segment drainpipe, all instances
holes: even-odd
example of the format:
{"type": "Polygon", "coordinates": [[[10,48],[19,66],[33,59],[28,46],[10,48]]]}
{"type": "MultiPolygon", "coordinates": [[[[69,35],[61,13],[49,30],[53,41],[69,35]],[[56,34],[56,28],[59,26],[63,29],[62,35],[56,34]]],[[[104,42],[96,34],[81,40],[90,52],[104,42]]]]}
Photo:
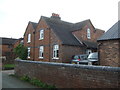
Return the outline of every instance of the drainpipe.
{"type": "Polygon", "coordinates": [[[35,30],[33,33],[34,37],[33,44],[33,61],[35,61],[35,30]]]}
{"type": "Polygon", "coordinates": [[[51,44],[50,39],[51,38],[50,35],[51,30],[52,29],[48,28],[49,32],[49,46],[48,44],[49,50],[49,61],[50,63],[51,55],[51,51],[50,53],[51,50],[51,46],[50,48],[51,44]]]}

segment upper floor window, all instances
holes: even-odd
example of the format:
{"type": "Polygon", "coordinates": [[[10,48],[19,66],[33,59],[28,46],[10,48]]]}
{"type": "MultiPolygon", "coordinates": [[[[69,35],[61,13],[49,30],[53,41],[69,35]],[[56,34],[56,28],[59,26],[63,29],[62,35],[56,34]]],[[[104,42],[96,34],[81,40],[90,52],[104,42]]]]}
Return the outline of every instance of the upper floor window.
{"type": "Polygon", "coordinates": [[[40,40],[44,39],[44,30],[42,30],[44,29],[40,30],[40,39],[39,37],[40,40]]]}
{"type": "Polygon", "coordinates": [[[91,39],[91,33],[89,27],[87,30],[87,38],[90,39],[91,39]]]}
{"type": "Polygon", "coordinates": [[[39,51],[39,58],[43,58],[44,46],[40,46],[39,51]]]}
{"type": "Polygon", "coordinates": [[[53,48],[53,59],[59,59],[59,45],[54,45],[53,48]]]}
{"type": "Polygon", "coordinates": [[[31,42],[31,34],[28,34],[28,40],[27,41],[28,43],[31,42]]]}
{"type": "Polygon", "coordinates": [[[28,58],[30,58],[30,47],[28,47],[28,58]]]}

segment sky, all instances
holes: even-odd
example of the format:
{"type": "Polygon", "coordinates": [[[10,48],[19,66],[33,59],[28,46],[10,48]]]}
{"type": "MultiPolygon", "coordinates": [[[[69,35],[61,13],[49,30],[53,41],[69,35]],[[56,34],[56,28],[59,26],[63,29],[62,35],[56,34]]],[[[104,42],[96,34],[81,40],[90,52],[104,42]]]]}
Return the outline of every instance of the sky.
{"type": "Polygon", "coordinates": [[[75,23],[88,19],[90,19],[95,28],[101,29],[106,31],[113,25],[118,21],[118,4],[119,0],[0,0],[0,37],[16,38],[20,38],[23,37],[25,31],[29,21],[36,22],[38,22],[39,21],[41,16],[45,16],[49,17],[53,14],[51,13],[56,13],[60,15],[61,19],[61,20],[69,22],[75,23]]]}

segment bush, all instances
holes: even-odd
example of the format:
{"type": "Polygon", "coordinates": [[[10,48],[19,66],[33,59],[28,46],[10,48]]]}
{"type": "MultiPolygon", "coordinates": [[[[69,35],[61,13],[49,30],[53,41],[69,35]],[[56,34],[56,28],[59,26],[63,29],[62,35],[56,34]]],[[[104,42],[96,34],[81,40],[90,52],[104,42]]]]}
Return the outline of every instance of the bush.
{"type": "Polygon", "coordinates": [[[27,58],[27,47],[23,46],[25,45],[20,44],[15,48],[14,49],[14,53],[21,59],[26,60],[27,58]]]}
{"type": "Polygon", "coordinates": [[[24,81],[29,82],[34,85],[42,88],[55,89],[56,89],[56,87],[51,85],[49,85],[45,83],[44,83],[41,81],[35,78],[32,78],[32,79],[26,75],[24,77],[23,75],[20,79],[24,81]]]}
{"type": "Polygon", "coordinates": [[[28,82],[30,82],[30,78],[28,76],[24,76],[20,78],[22,80],[28,82]]]}

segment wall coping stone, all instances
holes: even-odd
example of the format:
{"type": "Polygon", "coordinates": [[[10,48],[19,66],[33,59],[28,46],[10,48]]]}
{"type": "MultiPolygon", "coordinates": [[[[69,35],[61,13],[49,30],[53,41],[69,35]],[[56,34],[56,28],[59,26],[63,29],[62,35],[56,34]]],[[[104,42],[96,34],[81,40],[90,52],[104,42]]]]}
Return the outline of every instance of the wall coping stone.
{"type": "Polygon", "coordinates": [[[25,60],[16,59],[15,61],[19,62],[30,63],[43,64],[57,66],[70,67],[71,67],[83,69],[95,70],[106,71],[119,72],[120,74],[120,67],[116,67],[106,66],[100,66],[88,65],[74,64],[61,63],[51,62],[35,61],[25,60]]]}

